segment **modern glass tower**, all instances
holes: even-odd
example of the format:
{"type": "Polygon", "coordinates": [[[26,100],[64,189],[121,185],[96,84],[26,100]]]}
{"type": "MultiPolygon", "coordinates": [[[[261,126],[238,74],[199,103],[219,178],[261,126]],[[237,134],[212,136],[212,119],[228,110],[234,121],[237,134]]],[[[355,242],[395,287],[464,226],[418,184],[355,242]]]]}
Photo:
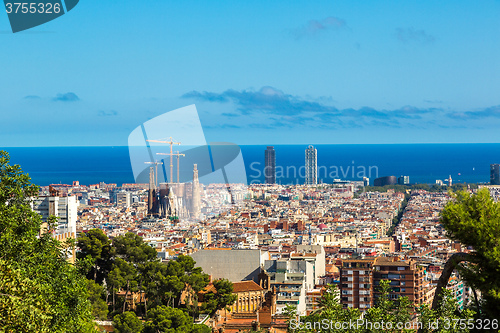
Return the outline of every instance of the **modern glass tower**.
{"type": "Polygon", "coordinates": [[[317,149],[315,149],[311,144],[305,151],[305,184],[308,185],[316,185],[317,183],[317,149]]]}
{"type": "Polygon", "coordinates": [[[275,151],[273,146],[268,146],[266,150],[265,151],[265,170],[264,168],[265,182],[267,184],[275,184],[276,182],[276,164],[275,151]]]}
{"type": "Polygon", "coordinates": [[[490,167],[490,185],[500,185],[500,164],[491,164],[490,167]]]}

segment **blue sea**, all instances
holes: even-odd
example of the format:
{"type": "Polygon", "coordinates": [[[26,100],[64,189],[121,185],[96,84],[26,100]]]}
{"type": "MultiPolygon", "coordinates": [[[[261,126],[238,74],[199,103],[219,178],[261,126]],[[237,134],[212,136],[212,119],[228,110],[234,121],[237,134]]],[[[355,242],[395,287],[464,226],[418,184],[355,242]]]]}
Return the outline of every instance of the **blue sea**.
{"type": "MultiPolygon", "coordinates": [[[[500,144],[367,144],[365,145],[317,145],[318,177],[323,183],[331,183],[334,178],[350,180],[359,180],[364,175],[369,177],[371,184],[376,177],[393,175],[397,177],[401,175],[410,176],[410,183],[435,183],[436,179],[445,180],[451,175],[453,182],[485,183],[489,181],[489,164],[500,163],[500,144]]],[[[22,169],[29,174],[34,183],[42,186],[56,183],[69,184],[77,180],[82,184],[93,184],[101,182],[122,184],[134,182],[128,147],[32,147],[28,148],[0,148],[9,152],[12,163],[21,165],[22,169]]],[[[284,184],[302,184],[304,180],[304,165],[306,145],[276,145],[277,182],[284,184]]],[[[248,182],[263,182],[264,154],[266,145],[244,145],[240,147],[244,161],[248,182]]]]}

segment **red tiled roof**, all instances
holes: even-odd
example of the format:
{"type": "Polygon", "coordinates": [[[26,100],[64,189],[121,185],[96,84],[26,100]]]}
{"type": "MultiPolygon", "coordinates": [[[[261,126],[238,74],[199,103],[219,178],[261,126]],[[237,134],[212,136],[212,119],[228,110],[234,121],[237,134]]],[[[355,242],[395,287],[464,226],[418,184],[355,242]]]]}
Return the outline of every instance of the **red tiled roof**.
{"type": "Polygon", "coordinates": [[[258,291],[263,290],[263,288],[253,281],[243,281],[239,282],[233,282],[233,292],[238,293],[236,292],[254,291],[258,291]]]}

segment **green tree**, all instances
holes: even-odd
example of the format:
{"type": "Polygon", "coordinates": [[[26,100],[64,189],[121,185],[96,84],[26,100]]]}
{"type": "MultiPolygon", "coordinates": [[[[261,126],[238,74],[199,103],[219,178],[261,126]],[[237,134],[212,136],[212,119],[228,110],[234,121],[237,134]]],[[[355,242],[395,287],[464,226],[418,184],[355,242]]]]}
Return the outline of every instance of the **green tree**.
{"type": "Polygon", "coordinates": [[[50,325],[51,313],[46,313],[43,309],[48,308],[49,303],[45,298],[40,295],[43,287],[26,277],[22,271],[10,263],[4,260],[0,260],[0,326],[10,332],[50,332],[50,325]],[[33,295],[33,297],[26,297],[26,295],[33,295]]]}
{"type": "Polygon", "coordinates": [[[87,289],[89,293],[89,299],[91,303],[92,309],[92,314],[95,318],[99,320],[103,320],[107,319],[108,309],[107,304],[105,300],[106,295],[106,291],[104,287],[96,283],[92,280],[87,280],[87,289]]]}
{"type": "Polygon", "coordinates": [[[456,300],[452,295],[450,290],[444,289],[443,296],[440,300],[437,309],[430,309],[427,304],[420,306],[419,311],[420,314],[419,319],[422,324],[422,326],[418,333],[464,333],[474,331],[466,325],[472,323],[477,326],[474,320],[474,311],[467,309],[463,311],[458,311],[458,304],[456,300]]]}
{"type": "Polygon", "coordinates": [[[193,291],[197,293],[207,286],[210,280],[209,275],[202,272],[202,267],[195,267],[195,261],[191,256],[179,255],[176,259],[183,269],[181,280],[191,287],[193,291]]]}
{"type": "Polygon", "coordinates": [[[233,294],[233,284],[229,280],[225,279],[214,280],[213,284],[215,288],[215,292],[211,291],[204,295],[202,311],[206,312],[213,316],[217,311],[222,309],[226,309],[236,301],[237,296],[233,294]]]}
{"type": "Polygon", "coordinates": [[[82,263],[85,258],[87,263],[90,263],[91,267],[85,267],[88,265],[80,265],[82,272],[86,275],[88,279],[92,279],[98,283],[102,283],[109,272],[112,264],[112,255],[111,242],[101,229],[93,229],[88,231],[85,235],[79,237],[77,243],[79,250],[77,253],[77,257],[82,263]]]}
{"type": "Polygon", "coordinates": [[[143,323],[137,316],[134,312],[127,311],[120,314],[118,314],[113,317],[113,322],[114,332],[119,333],[140,333],[143,331],[144,325],[143,323]]]}
{"type": "Polygon", "coordinates": [[[296,330],[292,329],[292,321],[296,321],[298,319],[297,310],[296,306],[290,304],[286,304],[285,307],[285,309],[283,311],[283,315],[287,318],[286,320],[287,328],[287,332],[292,332],[296,330]]]}
{"type": "Polygon", "coordinates": [[[401,298],[396,301],[390,299],[391,288],[388,281],[381,281],[376,305],[372,308],[368,309],[362,317],[359,309],[344,308],[340,301],[340,296],[339,291],[336,285],[328,285],[319,302],[319,308],[307,316],[301,317],[297,316],[295,309],[287,307],[288,327],[288,332],[316,332],[320,330],[322,332],[341,332],[362,333],[387,331],[387,323],[391,323],[393,329],[389,332],[414,332],[414,330],[397,329],[397,323],[403,323],[410,322],[413,308],[406,297],[401,298]],[[376,323],[380,324],[385,323],[385,327],[374,325],[370,325],[376,323]],[[356,325],[350,325],[344,326],[345,323],[356,323],[356,325]],[[340,324],[338,327],[334,324],[340,324]]]}
{"type": "Polygon", "coordinates": [[[212,329],[206,325],[202,324],[194,324],[192,329],[191,329],[190,333],[211,333],[212,331],[212,329]]]}
{"type": "Polygon", "coordinates": [[[111,283],[117,287],[125,290],[124,302],[122,312],[125,312],[126,307],[127,303],[127,296],[130,294],[128,293],[137,291],[137,284],[138,272],[134,265],[120,258],[117,258],[114,263],[112,269],[113,274],[111,279],[111,283]]]}
{"type": "MultiPolygon", "coordinates": [[[[134,291],[138,291],[142,294],[144,292],[145,284],[144,274],[145,266],[149,263],[159,261],[156,250],[144,242],[142,237],[133,233],[129,232],[124,235],[119,236],[113,239],[113,250],[116,260],[124,260],[121,264],[123,269],[125,261],[130,267],[121,270],[122,272],[127,271],[134,270],[135,274],[124,274],[126,285],[126,296],[130,290],[130,286],[133,285],[134,291]]],[[[146,300],[145,305],[147,312],[147,302],[146,300]]],[[[123,309],[125,309],[125,302],[123,305],[123,309]]]]}
{"type": "Polygon", "coordinates": [[[182,310],[160,305],[148,311],[148,319],[145,324],[144,333],[156,333],[160,332],[179,333],[191,332],[193,328],[193,320],[184,312],[182,310]]]}
{"type": "MultiPolygon", "coordinates": [[[[138,291],[145,294],[144,303],[144,313],[148,313],[148,308],[162,305],[179,307],[182,292],[186,290],[190,292],[190,298],[195,300],[189,312],[197,316],[197,293],[209,283],[209,276],[203,273],[200,267],[195,267],[195,261],[189,256],[181,255],[165,264],[161,263],[155,250],[143,241],[142,237],[132,233],[128,233],[113,239],[111,250],[113,254],[114,262],[107,277],[108,285],[113,296],[113,311],[116,311],[116,292],[121,289],[125,290],[127,296],[129,292],[138,291]]],[[[122,312],[126,307],[126,301],[122,305],[122,312]]]]}
{"type": "MultiPolygon", "coordinates": [[[[169,262],[170,265],[175,266],[179,266],[183,269],[177,271],[180,273],[179,280],[184,283],[184,290],[186,290],[188,294],[186,298],[186,307],[188,311],[193,318],[199,315],[199,310],[198,302],[199,304],[198,293],[206,287],[210,281],[210,278],[208,274],[203,273],[201,267],[195,267],[195,261],[191,256],[179,255],[175,261],[169,262]]],[[[177,297],[178,300],[180,298],[180,294],[177,297]]]]}
{"type": "Polygon", "coordinates": [[[177,258],[168,262],[168,264],[164,264],[156,261],[146,263],[140,267],[141,277],[147,300],[145,304],[146,311],[149,306],[165,305],[168,306],[178,306],[182,292],[185,290],[189,293],[188,297],[192,302],[192,308],[189,309],[191,314],[197,315],[197,293],[203,289],[209,283],[209,275],[202,273],[201,268],[194,267],[195,263],[191,257],[182,255],[177,258]]]}
{"type": "MultiPolygon", "coordinates": [[[[319,309],[310,314],[312,315],[299,318],[302,325],[303,329],[293,330],[295,332],[313,332],[317,330],[314,323],[319,323],[326,319],[329,322],[337,323],[338,322],[342,323],[346,322],[355,321],[360,318],[361,312],[357,309],[348,308],[344,309],[340,301],[340,293],[336,285],[328,285],[319,302],[319,309]]],[[[320,330],[323,332],[359,332],[359,330],[348,327],[344,329],[339,329],[334,326],[327,329],[320,330]]],[[[297,326],[298,322],[296,318],[295,323],[290,322],[289,330],[297,326]]]]}
{"type": "Polygon", "coordinates": [[[85,280],[74,266],[67,261],[63,252],[65,245],[54,239],[50,233],[40,234],[42,218],[31,209],[31,200],[38,195],[38,187],[32,184],[28,175],[23,173],[19,165],[9,165],[9,154],[0,150],[0,328],[6,332],[95,332],[85,280]]]}
{"type": "MultiPolygon", "coordinates": [[[[378,298],[374,307],[369,309],[366,313],[365,319],[367,323],[391,323],[392,327],[397,328],[397,323],[407,323],[411,321],[411,314],[413,307],[407,297],[401,297],[396,300],[391,300],[389,296],[391,291],[390,282],[391,281],[385,280],[380,281],[378,298]]],[[[386,330],[382,328],[378,329],[370,327],[369,328],[368,332],[382,332],[386,330]]],[[[397,332],[414,332],[414,329],[407,329],[403,328],[394,330],[397,332]]]]}
{"type": "Polygon", "coordinates": [[[482,314],[492,318],[500,319],[500,281],[498,277],[500,273],[500,203],[494,202],[489,193],[488,189],[481,189],[474,196],[467,192],[458,192],[452,195],[452,200],[446,205],[441,214],[441,222],[451,239],[458,241],[465,246],[471,247],[475,250],[468,254],[466,260],[468,264],[456,266],[467,284],[473,288],[480,290],[484,302],[481,307],[482,314]]]}
{"type": "Polygon", "coordinates": [[[117,257],[121,258],[130,263],[132,263],[136,266],[143,263],[156,260],[157,256],[157,251],[143,241],[142,237],[130,232],[129,232],[124,235],[119,236],[113,239],[113,246],[117,257]]]}
{"type": "Polygon", "coordinates": [[[145,309],[147,313],[149,305],[149,303],[152,307],[160,305],[169,305],[173,304],[173,300],[179,295],[185,287],[185,283],[180,280],[177,276],[170,276],[167,272],[167,265],[157,262],[147,262],[141,269],[141,276],[143,280],[143,286],[146,294],[145,309]]]}
{"type": "Polygon", "coordinates": [[[125,286],[126,282],[122,273],[119,267],[115,265],[114,265],[108,275],[107,282],[108,280],[108,285],[111,290],[112,296],[113,312],[115,312],[116,308],[116,294],[120,289],[123,286],[125,286]]]}

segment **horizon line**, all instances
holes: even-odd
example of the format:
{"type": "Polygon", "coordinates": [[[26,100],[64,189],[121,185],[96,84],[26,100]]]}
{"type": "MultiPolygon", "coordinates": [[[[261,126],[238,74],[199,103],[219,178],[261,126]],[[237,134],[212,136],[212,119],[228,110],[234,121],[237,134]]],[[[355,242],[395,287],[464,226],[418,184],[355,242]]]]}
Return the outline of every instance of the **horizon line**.
{"type": "MultiPolygon", "coordinates": [[[[211,142],[207,144],[225,143],[240,146],[302,146],[313,145],[317,146],[334,145],[378,145],[469,145],[500,144],[500,142],[431,142],[433,143],[425,142],[403,143],[288,143],[283,143],[253,144],[239,144],[228,142],[211,142]]],[[[112,145],[63,145],[59,146],[53,145],[47,145],[45,146],[12,146],[0,147],[0,150],[4,150],[12,148],[100,148],[98,147],[107,148],[111,148],[134,147],[141,148],[145,146],[112,145]]],[[[187,147],[200,146],[198,145],[184,145],[187,147]]]]}

